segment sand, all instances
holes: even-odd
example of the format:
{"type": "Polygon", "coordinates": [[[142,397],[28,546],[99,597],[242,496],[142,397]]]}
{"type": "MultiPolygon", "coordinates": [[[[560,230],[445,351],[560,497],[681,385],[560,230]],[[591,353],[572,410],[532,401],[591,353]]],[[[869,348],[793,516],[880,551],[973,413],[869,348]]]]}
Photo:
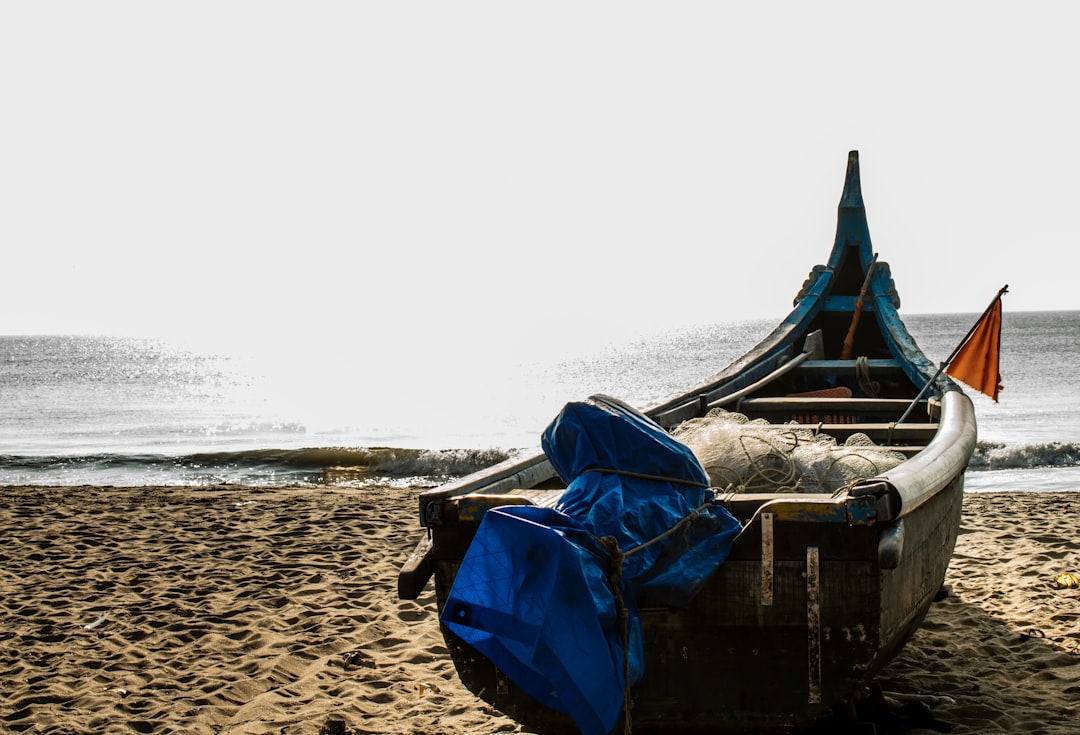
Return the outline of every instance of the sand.
{"type": "MultiPolygon", "coordinates": [[[[29,733],[355,734],[370,733],[414,734],[527,732],[471,695],[458,683],[439,633],[431,584],[417,602],[396,599],[396,572],[421,534],[415,518],[417,488],[328,489],[296,488],[21,488],[0,488],[0,732],[29,733]]],[[[941,694],[954,700],[933,710],[936,718],[957,733],[1076,733],[1080,727],[1080,589],[1059,589],[1053,581],[1062,572],[1080,572],[1076,519],[1080,516],[1080,493],[1057,494],[979,494],[966,497],[962,532],[947,581],[953,594],[933,607],[924,626],[879,679],[888,691],[941,694]]]]}

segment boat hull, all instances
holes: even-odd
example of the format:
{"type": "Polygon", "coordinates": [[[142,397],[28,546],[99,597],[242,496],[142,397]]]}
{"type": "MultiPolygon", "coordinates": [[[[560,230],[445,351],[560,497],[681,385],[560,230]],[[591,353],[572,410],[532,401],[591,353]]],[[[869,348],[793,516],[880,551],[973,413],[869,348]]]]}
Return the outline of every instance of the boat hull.
{"type": "MultiPolygon", "coordinates": [[[[960,474],[914,512],[888,525],[902,527],[902,548],[897,552],[881,540],[892,536],[876,522],[851,524],[849,515],[874,511],[827,504],[809,514],[795,502],[765,503],[756,511],[732,548],[729,557],[685,610],[641,601],[639,607],[646,644],[645,677],[638,687],[631,715],[636,731],[785,732],[844,714],[847,706],[916,631],[941,587],[958,532],[964,481],[960,474]]],[[[540,706],[506,679],[493,665],[443,627],[459,677],[472,692],[515,719],[544,732],[576,731],[565,715],[540,706]]],[[[446,599],[460,558],[436,561],[437,599],[446,599]]]]}

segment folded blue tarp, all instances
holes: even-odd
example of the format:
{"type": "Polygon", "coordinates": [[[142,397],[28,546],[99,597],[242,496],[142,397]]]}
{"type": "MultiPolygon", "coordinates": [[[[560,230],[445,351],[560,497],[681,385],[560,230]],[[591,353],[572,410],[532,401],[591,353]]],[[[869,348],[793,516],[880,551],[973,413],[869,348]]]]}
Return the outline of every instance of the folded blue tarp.
{"type": "Polygon", "coordinates": [[[571,716],[585,735],[605,735],[616,725],[623,708],[625,687],[624,664],[628,664],[630,687],[643,677],[643,645],[635,601],[640,593],[678,607],[689,603],[711,573],[723,562],[740,527],[738,521],[722,508],[709,504],[708,475],[690,451],[650,419],[617,400],[597,395],[587,401],[568,404],[542,435],[543,450],[568,487],[556,509],[513,505],[488,511],[467,551],[442,614],[443,623],[486,656],[526,693],[546,705],[571,716]],[[600,539],[609,536],[626,555],[617,571],[600,539]],[[629,612],[628,633],[618,623],[617,604],[620,597],[629,612]]]}

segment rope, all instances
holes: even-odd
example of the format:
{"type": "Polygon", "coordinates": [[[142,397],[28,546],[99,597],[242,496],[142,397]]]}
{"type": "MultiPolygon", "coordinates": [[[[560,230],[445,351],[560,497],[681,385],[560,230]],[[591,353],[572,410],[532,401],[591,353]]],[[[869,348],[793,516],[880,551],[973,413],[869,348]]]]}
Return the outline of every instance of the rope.
{"type": "Polygon", "coordinates": [[[615,598],[617,617],[622,638],[623,650],[624,701],[623,707],[624,721],[624,735],[632,735],[632,712],[633,704],[631,692],[629,658],[629,614],[623,597],[621,584],[623,568],[626,557],[640,552],[681,530],[691,523],[708,507],[713,504],[713,500],[708,500],[700,506],[681,519],[673,526],[654,538],[624,552],[620,547],[616,538],[612,536],[604,536],[597,539],[602,548],[607,552],[610,558],[611,571],[608,577],[615,598]]]}
{"type": "MultiPolygon", "coordinates": [[[[823,487],[827,487],[829,478],[832,474],[835,467],[840,466],[841,468],[850,467],[847,460],[861,460],[869,466],[869,472],[865,473],[865,477],[881,473],[881,467],[875,459],[853,450],[840,456],[833,458],[819,482],[823,487]]],[[[841,486],[833,493],[832,497],[838,497],[863,479],[863,475],[858,475],[848,483],[841,486]]],[[[851,474],[855,474],[853,470],[851,474]]]]}
{"type": "Polygon", "coordinates": [[[730,485],[740,486],[744,491],[791,487],[797,482],[798,474],[796,465],[790,451],[799,445],[799,437],[793,432],[777,432],[769,437],[750,435],[740,435],[737,440],[747,463],[754,470],[744,476],[737,468],[717,463],[711,463],[704,467],[713,479],[722,472],[730,481],[730,485]],[[748,444],[753,441],[762,444],[770,450],[763,453],[756,453],[751,450],[748,444]],[[791,443],[790,449],[779,445],[784,439],[791,443]],[[774,466],[769,466],[764,463],[771,460],[774,466]],[[777,443],[773,443],[772,439],[778,439],[777,443]]]}
{"type": "Polygon", "coordinates": [[[694,521],[701,513],[705,509],[713,504],[712,499],[707,501],[684,517],[673,526],[656,537],[624,552],[620,552],[624,558],[640,552],[679,531],[694,521]]]}
{"type": "Polygon", "coordinates": [[[871,378],[869,366],[869,359],[865,356],[861,356],[856,359],[856,374],[860,390],[865,396],[872,398],[877,398],[880,393],[880,383],[871,378]]]}
{"type": "Polygon", "coordinates": [[[605,536],[598,539],[602,547],[606,550],[610,557],[612,570],[608,578],[614,593],[618,620],[622,637],[623,651],[624,699],[623,709],[624,721],[624,735],[632,735],[632,712],[633,705],[631,694],[629,663],[629,615],[623,598],[621,585],[622,571],[625,555],[619,547],[617,539],[612,536],[605,536]]]}

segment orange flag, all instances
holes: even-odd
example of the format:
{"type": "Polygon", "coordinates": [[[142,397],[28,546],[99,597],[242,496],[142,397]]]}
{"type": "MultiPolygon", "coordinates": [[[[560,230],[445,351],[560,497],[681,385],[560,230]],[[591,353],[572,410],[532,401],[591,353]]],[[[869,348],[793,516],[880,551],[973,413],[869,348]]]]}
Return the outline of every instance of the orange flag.
{"type": "Polygon", "coordinates": [[[956,353],[946,370],[947,374],[997,401],[999,392],[1003,389],[999,368],[1000,342],[1002,315],[1001,295],[1006,292],[1007,287],[1001,290],[996,298],[970,333],[968,338],[956,353]]]}

